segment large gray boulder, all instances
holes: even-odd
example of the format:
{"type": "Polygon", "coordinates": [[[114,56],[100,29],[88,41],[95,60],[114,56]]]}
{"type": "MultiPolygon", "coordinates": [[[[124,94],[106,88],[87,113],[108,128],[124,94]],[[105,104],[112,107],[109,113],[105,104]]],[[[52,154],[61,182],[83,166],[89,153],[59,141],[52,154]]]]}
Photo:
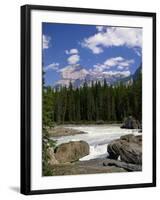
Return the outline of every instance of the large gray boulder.
{"type": "Polygon", "coordinates": [[[81,158],[89,154],[89,147],[88,143],[87,143],[84,141],[70,141],[72,142],[64,143],[60,145],[56,148],[54,154],[55,152],[55,156],[56,160],[58,160],[59,163],[64,163],[77,161],[81,158]]]}
{"type": "Polygon", "coordinates": [[[117,160],[120,156],[120,160],[125,162],[128,163],[137,164],[141,165],[142,163],[142,138],[139,136],[135,136],[131,134],[129,135],[124,136],[117,140],[115,140],[109,144],[108,145],[107,150],[109,154],[108,158],[117,160]]]}
{"type": "Polygon", "coordinates": [[[138,120],[134,119],[132,116],[127,117],[129,118],[125,118],[123,123],[121,127],[121,128],[132,129],[141,129],[141,126],[138,120]]]}

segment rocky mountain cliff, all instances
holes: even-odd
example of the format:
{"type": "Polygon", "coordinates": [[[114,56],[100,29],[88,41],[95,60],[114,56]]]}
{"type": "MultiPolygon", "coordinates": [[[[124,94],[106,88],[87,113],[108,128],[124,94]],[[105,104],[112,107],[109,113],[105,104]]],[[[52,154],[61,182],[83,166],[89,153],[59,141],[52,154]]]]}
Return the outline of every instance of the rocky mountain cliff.
{"type": "Polygon", "coordinates": [[[105,79],[108,85],[115,85],[119,83],[123,83],[128,85],[132,84],[134,80],[138,77],[138,74],[142,72],[142,65],[140,65],[135,72],[135,73],[130,75],[126,73],[127,74],[122,73],[121,71],[117,72],[108,72],[98,75],[99,74],[90,73],[84,68],[81,66],[73,66],[72,68],[66,69],[68,68],[64,69],[67,71],[64,73],[63,72],[63,77],[53,86],[56,88],[60,88],[58,87],[64,86],[68,87],[70,83],[71,82],[74,88],[81,87],[86,81],[89,86],[93,85],[92,84],[92,83],[96,83],[96,81],[98,81],[103,85],[105,79]],[[68,77],[68,73],[72,74],[74,78],[70,79],[68,77]]]}

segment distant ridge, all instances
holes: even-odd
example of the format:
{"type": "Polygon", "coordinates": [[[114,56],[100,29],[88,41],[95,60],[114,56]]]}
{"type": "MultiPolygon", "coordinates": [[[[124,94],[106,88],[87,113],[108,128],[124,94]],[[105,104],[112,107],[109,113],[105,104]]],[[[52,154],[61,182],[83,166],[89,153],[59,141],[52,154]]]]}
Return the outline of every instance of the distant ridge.
{"type": "Polygon", "coordinates": [[[94,83],[99,82],[103,85],[104,81],[105,80],[108,85],[115,85],[121,83],[128,85],[130,85],[134,82],[133,81],[137,79],[138,75],[138,74],[142,72],[142,63],[137,69],[134,74],[130,75],[126,77],[126,76],[120,73],[118,74],[119,73],[107,74],[107,73],[100,77],[96,76],[94,76],[90,74],[81,66],[75,67],[71,73],[73,73],[77,76],[79,76],[79,77],[74,79],[70,79],[64,78],[58,81],[53,87],[55,88],[59,88],[63,86],[69,87],[70,81],[72,84],[73,88],[77,88],[82,87],[85,82],[87,82],[88,86],[91,86],[93,82],[94,83]]]}

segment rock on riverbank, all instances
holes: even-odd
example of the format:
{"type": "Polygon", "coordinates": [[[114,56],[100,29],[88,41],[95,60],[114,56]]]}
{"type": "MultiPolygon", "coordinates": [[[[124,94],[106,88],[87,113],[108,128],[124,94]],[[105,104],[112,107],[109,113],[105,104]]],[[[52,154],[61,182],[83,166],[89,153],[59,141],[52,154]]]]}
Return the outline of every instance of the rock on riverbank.
{"type": "Polygon", "coordinates": [[[92,160],[84,161],[80,161],[72,163],[68,163],[64,164],[54,165],[52,169],[53,175],[68,175],[85,174],[89,174],[106,173],[123,172],[127,172],[126,170],[120,167],[114,166],[104,166],[104,164],[103,163],[107,160],[105,159],[94,159],[92,160]]]}
{"type": "Polygon", "coordinates": [[[129,118],[125,118],[123,123],[121,127],[121,128],[134,129],[141,129],[142,128],[138,120],[134,119],[132,116],[127,117],[129,118]]]}
{"type": "Polygon", "coordinates": [[[71,128],[67,128],[62,126],[55,126],[57,127],[47,128],[46,128],[48,136],[49,137],[53,137],[66,136],[80,134],[85,134],[85,132],[77,130],[71,128]]]}
{"type": "Polygon", "coordinates": [[[87,143],[84,141],[72,141],[70,142],[61,144],[56,148],[54,153],[55,155],[55,157],[58,161],[60,163],[72,162],[77,161],[81,158],[89,154],[89,147],[88,143],[87,143]]]}
{"type": "Polygon", "coordinates": [[[128,135],[120,137],[120,139],[116,140],[115,140],[109,144],[107,150],[109,154],[109,158],[112,159],[113,159],[117,160],[119,156],[120,158],[120,160],[127,163],[137,164],[141,165],[142,163],[142,136],[135,136],[131,134],[128,135]]]}

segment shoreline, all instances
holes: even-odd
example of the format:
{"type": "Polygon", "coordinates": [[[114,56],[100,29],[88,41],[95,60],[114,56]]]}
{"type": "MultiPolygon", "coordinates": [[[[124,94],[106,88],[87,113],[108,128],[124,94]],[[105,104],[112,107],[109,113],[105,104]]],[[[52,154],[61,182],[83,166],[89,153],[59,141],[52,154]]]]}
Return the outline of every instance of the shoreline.
{"type": "Polygon", "coordinates": [[[121,123],[108,123],[100,124],[96,124],[92,123],[94,124],[69,124],[57,125],[54,127],[61,127],[59,126],[63,127],[67,127],[68,125],[68,127],[73,126],[77,127],[75,126],[83,126],[81,127],[86,126],[98,126],[96,127],[101,126],[105,126],[109,125],[116,126],[120,126],[123,124],[121,123]]]}
{"type": "Polygon", "coordinates": [[[81,121],[79,122],[66,122],[62,123],[58,124],[60,123],[55,123],[54,127],[55,125],[55,127],[59,126],[74,125],[114,125],[112,124],[122,125],[123,123],[123,121],[108,121],[110,122],[104,121],[81,121]]]}
{"type": "Polygon", "coordinates": [[[121,128],[121,126],[122,124],[115,123],[113,124],[69,124],[57,125],[54,127],[49,128],[49,127],[47,128],[48,136],[50,137],[54,137],[69,136],[73,136],[81,134],[88,134],[89,132],[85,130],[80,130],[79,127],[86,128],[86,127],[91,128],[93,127],[93,129],[96,128],[100,127],[104,127],[104,128],[108,126],[118,127],[119,128],[123,130],[131,130],[133,134],[135,131],[139,131],[138,132],[142,129],[132,129],[124,128],[126,129],[121,128]]]}

